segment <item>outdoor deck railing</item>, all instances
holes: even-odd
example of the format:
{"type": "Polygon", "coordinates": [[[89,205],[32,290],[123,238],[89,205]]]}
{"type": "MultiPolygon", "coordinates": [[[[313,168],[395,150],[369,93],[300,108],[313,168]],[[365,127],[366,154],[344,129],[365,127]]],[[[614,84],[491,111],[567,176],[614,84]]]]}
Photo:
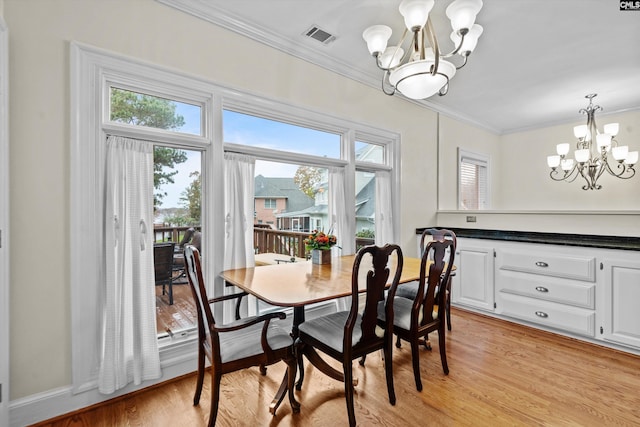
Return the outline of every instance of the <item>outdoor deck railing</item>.
{"type": "MultiPolygon", "coordinates": [[[[263,253],[274,253],[302,258],[306,258],[306,249],[304,243],[304,239],[308,237],[309,233],[280,230],[275,230],[268,228],[254,227],[254,246],[256,254],[263,253]]],[[[154,226],[154,234],[156,242],[174,241],[177,245],[182,239],[187,229],[191,228],[191,226],[154,226]]],[[[367,238],[356,238],[356,250],[366,245],[373,244],[375,240],[367,238]]],[[[199,230],[201,227],[193,227],[199,230]]]]}

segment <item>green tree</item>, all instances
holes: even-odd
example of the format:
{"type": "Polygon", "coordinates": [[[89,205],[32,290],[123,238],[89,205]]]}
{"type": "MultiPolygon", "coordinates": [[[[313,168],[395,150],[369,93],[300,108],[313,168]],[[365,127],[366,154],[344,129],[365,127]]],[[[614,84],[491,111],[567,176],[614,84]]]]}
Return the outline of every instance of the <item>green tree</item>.
{"type": "Polygon", "coordinates": [[[184,207],[188,209],[190,218],[188,219],[193,225],[200,224],[201,218],[201,177],[199,171],[195,171],[190,174],[190,177],[195,177],[191,183],[183,192],[180,199],[184,207]]]}
{"type": "Polygon", "coordinates": [[[296,171],[294,177],[294,182],[305,194],[311,198],[315,198],[315,186],[321,182],[323,174],[321,169],[313,167],[307,166],[300,166],[296,171]]]}
{"type": "MultiPolygon", "coordinates": [[[[120,89],[112,88],[111,93],[111,121],[141,126],[171,130],[180,128],[185,124],[184,117],[176,113],[176,103],[170,100],[120,89]]],[[[173,177],[179,172],[174,170],[176,164],[184,163],[187,159],[186,152],[166,147],[155,147],[154,154],[154,207],[159,207],[167,193],[161,190],[163,184],[174,183],[173,177]]]]}

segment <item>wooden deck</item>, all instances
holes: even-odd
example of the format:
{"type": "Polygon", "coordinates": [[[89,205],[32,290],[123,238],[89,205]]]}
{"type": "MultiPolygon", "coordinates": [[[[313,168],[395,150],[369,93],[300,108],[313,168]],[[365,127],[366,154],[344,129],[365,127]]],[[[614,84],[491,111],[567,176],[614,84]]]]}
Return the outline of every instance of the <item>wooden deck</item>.
{"type": "Polygon", "coordinates": [[[157,327],[158,335],[171,334],[197,327],[197,314],[190,289],[185,277],[181,281],[174,282],[173,289],[174,305],[169,305],[168,295],[162,295],[162,286],[156,286],[156,301],[157,327]]]}

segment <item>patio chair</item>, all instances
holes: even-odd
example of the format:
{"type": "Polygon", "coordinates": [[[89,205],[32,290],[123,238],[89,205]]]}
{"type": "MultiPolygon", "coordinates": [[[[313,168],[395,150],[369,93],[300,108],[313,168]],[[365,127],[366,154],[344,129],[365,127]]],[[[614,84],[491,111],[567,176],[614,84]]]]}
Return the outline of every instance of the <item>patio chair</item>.
{"type": "Polygon", "coordinates": [[[168,287],[169,305],[173,305],[173,260],[175,243],[171,242],[164,243],[154,243],[154,263],[155,285],[158,286],[162,286],[162,295],[167,294],[166,290],[168,287]]]}

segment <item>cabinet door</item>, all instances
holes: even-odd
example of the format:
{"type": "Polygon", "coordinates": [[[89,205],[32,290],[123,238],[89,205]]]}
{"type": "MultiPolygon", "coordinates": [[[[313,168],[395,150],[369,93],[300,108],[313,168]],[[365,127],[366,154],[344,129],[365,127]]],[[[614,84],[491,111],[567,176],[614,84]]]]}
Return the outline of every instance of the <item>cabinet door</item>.
{"type": "Polygon", "coordinates": [[[604,340],[610,341],[634,347],[640,349],[640,311],[637,304],[640,300],[640,261],[605,259],[603,263],[604,276],[604,294],[602,336],[604,340]]]}
{"type": "Polygon", "coordinates": [[[455,262],[457,270],[452,282],[452,303],[457,304],[464,305],[489,311],[494,311],[494,248],[491,247],[468,243],[462,239],[458,239],[455,262]]]}

